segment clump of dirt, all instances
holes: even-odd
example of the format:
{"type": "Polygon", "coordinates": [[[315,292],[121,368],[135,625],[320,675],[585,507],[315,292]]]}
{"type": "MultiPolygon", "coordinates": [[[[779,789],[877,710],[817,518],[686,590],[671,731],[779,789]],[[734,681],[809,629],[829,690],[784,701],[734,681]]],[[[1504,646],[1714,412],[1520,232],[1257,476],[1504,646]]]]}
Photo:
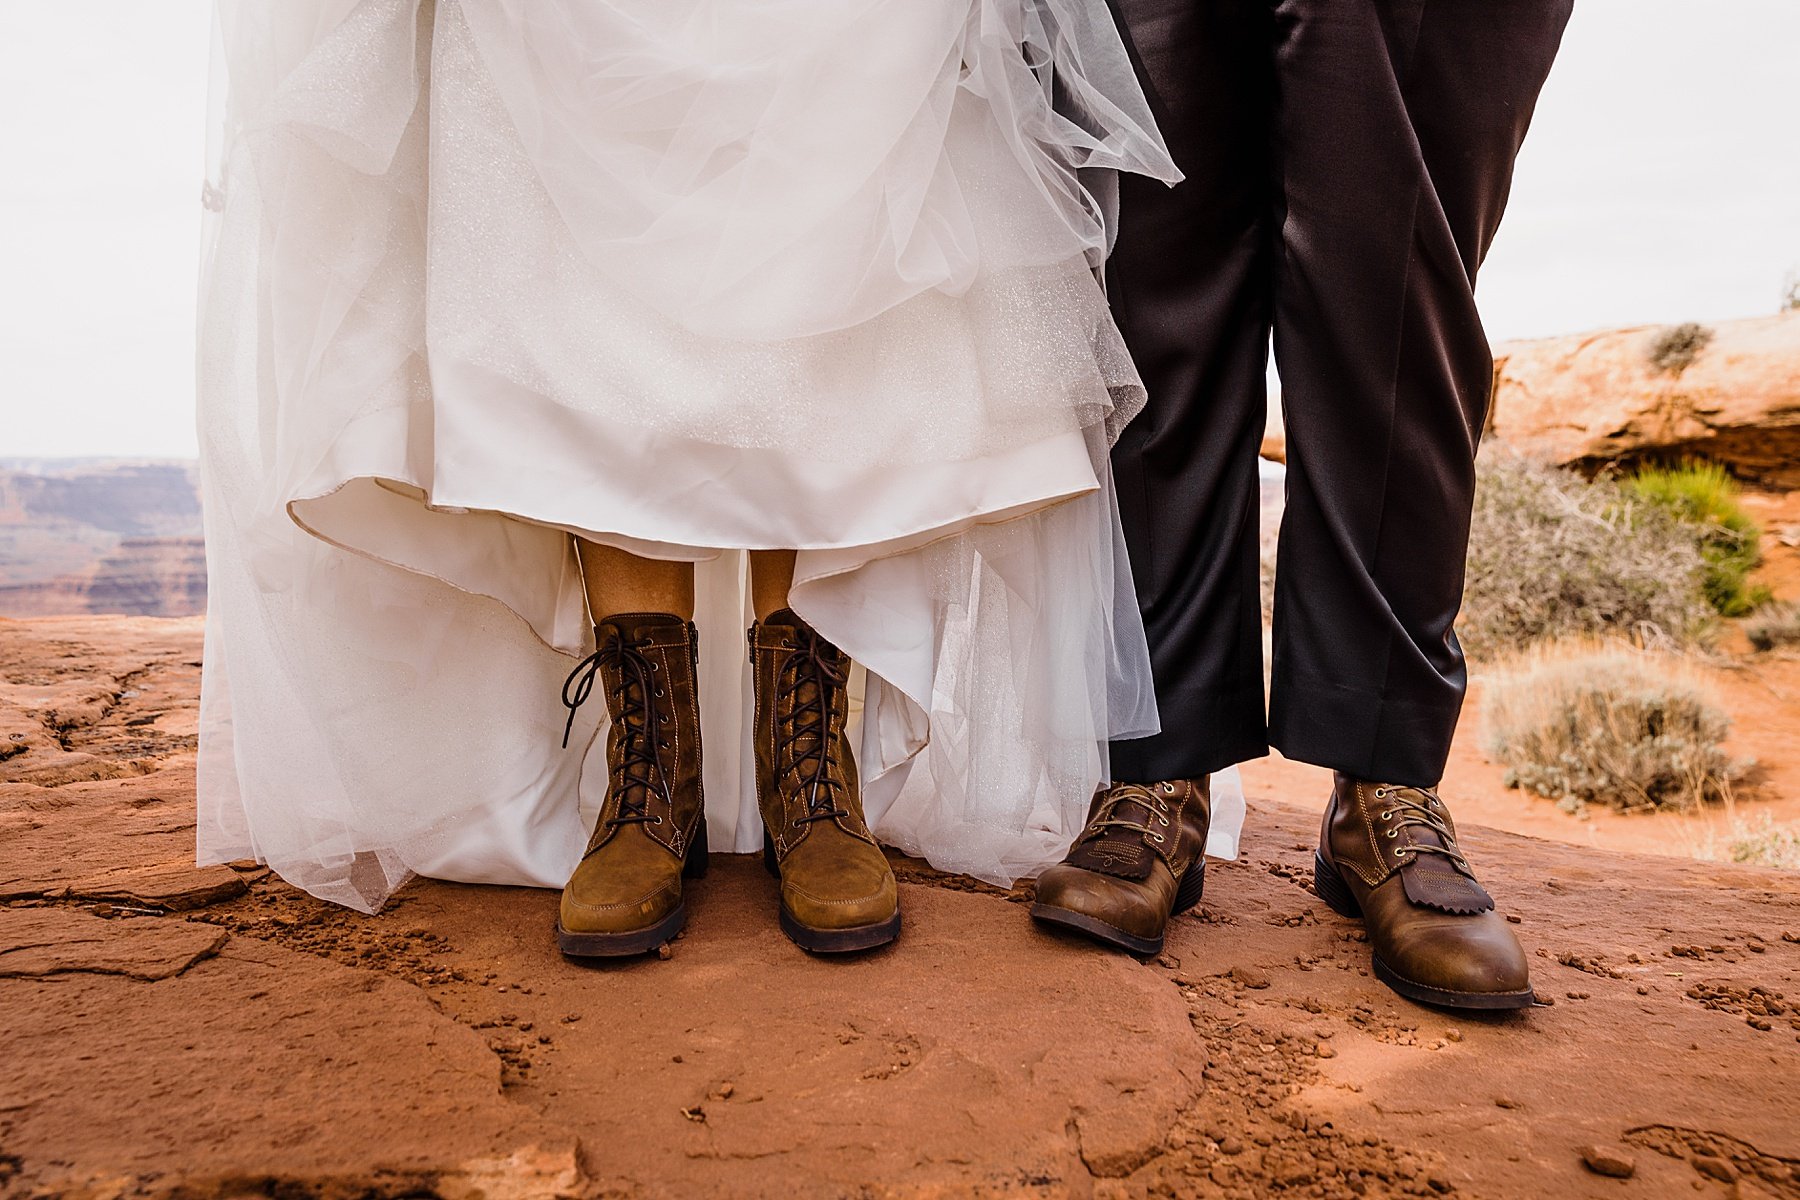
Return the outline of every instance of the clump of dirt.
{"type": "Polygon", "coordinates": [[[937,870],[924,861],[889,849],[887,856],[897,880],[901,882],[974,894],[999,897],[1014,903],[1030,904],[1035,898],[1035,880],[1022,880],[1010,888],[1003,888],[971,877],[937,870]]]}
{"type": "Polygon", "coordinates": [[[405,895],[398,896],[381,917],[374,918],[322,901],[271,877],[258,882],[246,896],[192,914],[189,919],[217,925],[234,933],[322,957],[345,966],[378,971],[428,989],[458,982],[479,983],[480,979],[455,963],[452,943],[440,933],[405,922],[405,895]]]}
{"type": "Polygon", "coordinates": [[[1778,1023],[1800,1032],[1800,1003],[1788,1001],[1783,993],[1761,985],[1740,986],[1704,982],[1695,984],[1686,991],[1686,996],[1710,1010],[1743,1016],[1751,1027],[1764,1032],[1772,1031],[1778,1023]]]}
{"type": "MultiPolygon", "coordinates": [[[[1164,1152],[1129,1178],[1147,1196],[1186,1197],[1200,1192],[1245,1199],[1273,1194],[1301,1197],[1445,1195],[1457,1191],[1441,1153],[1403,1148],[1374,1133],[1347,1131],[1297,1098],[1322,1081],[1320,1062],[1337,1057],[1335,1021],[1318,1021],[1313,1028],[1293,1028],[1293,1020],[1327,1011],[1317,999],[1302,1000],[1272,1020],[1246,994],[1269,987],[1266,977],[1237,967],[1221,975],[1196,979],[1176,971],[1171,979],[1190,1008],[1190,1020],[1207,1053],[1206,1090],[1169,1132],[1164,1152]]],[[[1377,1025],[1371,1007],[1351,1011],[1352,1026],[1377,1025]]]]}
{"type": "Polygon", "coordinates": [[[1741,1139],[1719,1132],[1672,1125],[1647,1125],[1627,1131],[1623,1140],[1692,1165],[1696,1175],[1707,1181],[1731,1185],[1743,1181],[1734,1194],[1754,1197],[1759,1183],[1780,1197],[1800,1198],[1800,1159],[1770,1154],[1741,1139]]]}

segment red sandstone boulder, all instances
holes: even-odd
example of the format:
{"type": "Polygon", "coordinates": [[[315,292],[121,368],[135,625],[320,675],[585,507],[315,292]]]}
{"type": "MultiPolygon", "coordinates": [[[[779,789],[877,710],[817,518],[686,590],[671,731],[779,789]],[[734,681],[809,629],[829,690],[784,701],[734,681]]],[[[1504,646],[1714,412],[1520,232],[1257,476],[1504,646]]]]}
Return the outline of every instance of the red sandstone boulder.
{"type": "Polygon", "coordinates": [[[1773,317],[1719,322],[1709,326],[1684,366],[1681,354],[1657,354],[1670,332],[1666,327],[1640,327],[1501,344],[1496,350],[1495,395],[1489,421],[1490,436],[1524,453],[1590,469],[1607,462],[1693,455],[1721,461],[1741,476],[1770,488],[1800,488],[1800,310],[1773,317]]]}

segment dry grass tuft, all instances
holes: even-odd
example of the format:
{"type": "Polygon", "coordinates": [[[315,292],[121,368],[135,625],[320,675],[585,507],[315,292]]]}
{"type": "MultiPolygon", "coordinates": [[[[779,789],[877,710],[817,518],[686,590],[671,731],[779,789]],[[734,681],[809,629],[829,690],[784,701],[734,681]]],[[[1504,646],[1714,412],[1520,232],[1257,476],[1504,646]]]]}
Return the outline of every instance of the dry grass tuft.
{"type": "Polygon", "coordinates": [[[1723,835],[1712,830],[1692,851],[1695,858],[1705,861],[1734,863],[1790,871],[1800,871],[1800,825],[1793,823],[1779,823],[1767,812],[1761,812],[1751,821],[1732,813],[1723,835]]]}
{"type": "Polygon", "coordinates": [[[1766,811],[1753,823],[1734,818],[1728,850],[1729,862],[1794,871],[1800,870],[1800,833],[1791,825],[1778,825],[1766,811]]]}
{"type": "Polygon", "coordinates": [[[1693,534],[1663,506],[1639,500],[1609,478],[1594,480],[1503,453],[1489,453],[1480,459],[1463,609],[1457,631],[1471,658],[1494,660],[1539,642],[1584,635],[1615,635],[1654,645],[1687,645],[1706,631],[1710,613],[1702,591],[1706,566],[1693,534]]]}
{"type": "Polygon", "coordinates": [[[1800,646],[1800,606],[1793,603],[1775,603],[1765,607],[1743,623],[1743,629],[1753,649],[1759,652],[1768,652],[1783,648],[1800,646]]]}
{"type": "Polygon", "coordinates": [[[1573,812],[1592,802],[1624,811],[1691,808],[1708,800],[1728,798],[1731,782],[1742,770],[1721,749],[1731,720],[1681,661],[1626,648],[1589,645],[1547,647],[1488,679],[1483,692],[1484,742],[1488,754],[1506,767],[1506,783],[1557,801],[1573,812]]]}

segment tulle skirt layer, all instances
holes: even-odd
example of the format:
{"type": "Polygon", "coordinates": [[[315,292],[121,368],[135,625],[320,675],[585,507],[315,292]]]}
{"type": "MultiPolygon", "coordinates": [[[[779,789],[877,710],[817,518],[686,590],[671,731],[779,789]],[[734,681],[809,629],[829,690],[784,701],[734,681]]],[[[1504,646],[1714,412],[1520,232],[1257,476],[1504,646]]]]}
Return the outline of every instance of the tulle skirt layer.
{"type": "MultiPolygon", "coordinates": [[[[709,834],[714,849],[755,850],[761,842],[747,743],[745,550],[798,549],[793,606],[866,669],[856,744],[876,833],[942,867],[1008,882],[1060,856],[1105,771],[1104,741],[1156,728],[1146,653],[1109,489],[1107,449],[1144,398],[1092,272],[1107,243],[1102,169],[1171,173],[1111,28],[1065,0],[783,0],[779,3],[335,0],[274,6],[223,0],[220,23],[223,94],[203,303],[201,429],[211,591],[202,714],[200,855],[208,861],[257,856],[315,894],[367,910],[411,874],[558,887],[578,859],[604,787],[603,712],[584,711],[572,749],[561,751],[560,679],[592,640],[572,535],[698,565],[709,834]]],[[[1224,785],[1215,850],[1234,848],[1233,790],[1224,785]]]]}

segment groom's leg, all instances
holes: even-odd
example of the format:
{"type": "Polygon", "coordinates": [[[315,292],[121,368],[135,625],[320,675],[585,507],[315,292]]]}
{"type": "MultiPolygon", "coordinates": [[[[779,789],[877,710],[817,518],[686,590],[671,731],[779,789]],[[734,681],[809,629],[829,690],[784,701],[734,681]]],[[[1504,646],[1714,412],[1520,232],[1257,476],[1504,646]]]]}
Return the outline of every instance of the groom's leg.
{"type": "Polygon", "coordinates": [[[1474,278],[1502,215],[1516,154],[1569,13],[1569,0],[1482,0],[1473,4],[1416,0],[1278,0],[1276,150],[1286,214],[1274,336],[1287,424],[1288,498],[1278,559],[1271,725],[1273,743],[1287,755],[1362,778],[1429,787],[1440,779],[1464,694],[1466,669],[1451,627],[1460,604],[1474,483],[1474,458],[1492,387],[1492,360],[1473,297],[1474,278]]]}
{"type": "Polygon", "coordinates": [[[1133,175],[1121,180],[1121,226],[1106,278],[1113,308],[1149,392],[1149,407],[1126,431],[1113,455],[1125,534],[1149,642],[1164,733],[1112,745],[1113,777],[1138,781],[1192,779],[1266,752],[1259,580],[1257,451],[1264,429],[1266,356],[1272,310],[1276,237],[1270,117],[1273,110],[1272,22],[1270,0],[1117,0],[1173,157],[1188,178],[1173,188],[1133,175]]]}

